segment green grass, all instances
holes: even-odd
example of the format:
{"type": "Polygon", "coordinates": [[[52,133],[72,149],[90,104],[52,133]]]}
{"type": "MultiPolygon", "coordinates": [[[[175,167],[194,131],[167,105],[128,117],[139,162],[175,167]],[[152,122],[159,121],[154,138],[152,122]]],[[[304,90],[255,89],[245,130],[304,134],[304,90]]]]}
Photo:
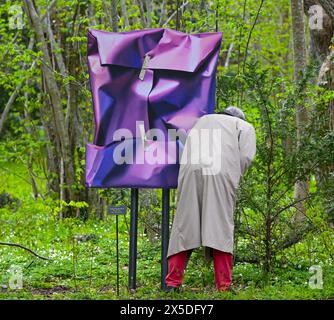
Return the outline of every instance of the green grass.
{"type": "MultiPolygon", "coordinates": [[[[21,244],[30,248],[42,256],[49,257],[50,261],[41,260],[19,248],[0,246],[0,285],[5,286],[0,289],[0,299],[334,299],[334,274],[332,262],[319,249],[319,265],[323,265],[324,285],[323,289],[312,289],[307,285],[311,275],[308,270],[311,264],[302,244],[286,254],[290,262],[284,267],[276,268],[270,278],[265,279],[259,267],[251,264],[237,264],[234,268],[234,286],[237,294],[219,293],[215,290],[212,266],[202,259],[202,252],[198,250],[194,252],[186,272],[184,285],[179,293],[165,293],[160,290],[160,242],[150,243],[140,228],[138,243],[137,290],[133,292],[127,291],[128,235],[127,224],[120,218],[120,297],[116,293],[116,252],[115,225],[113,216],[103,220],[93,218],[85,221],[78,219],[58,220],[57,204],[51,199],[33,199],[25,168],[19,165],[0,162],[0,193],[6,192],[20,201],[16,204],[0,208],[0,241],[21,244]],[[12,266],[20,267],[23,275],[23,289],[13,291],[7,287],[11,276],[9,271],[12,266]],[[88,241],[74,241],[76,235],[91,235],[88,241]]],[[[43,184],[39,181],[39,188],[43,191],[43,184]]]]}

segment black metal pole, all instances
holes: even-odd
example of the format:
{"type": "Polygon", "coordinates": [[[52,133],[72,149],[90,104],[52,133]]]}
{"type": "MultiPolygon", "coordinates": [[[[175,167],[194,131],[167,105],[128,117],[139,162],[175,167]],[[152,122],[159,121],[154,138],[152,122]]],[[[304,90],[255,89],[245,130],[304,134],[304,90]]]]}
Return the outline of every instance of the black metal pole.
{"type": "Polygon", "coordinates": [[[130,233],[129,256],[129,266],[128,285],[129,289],[136,289],[136,275],[137,253],[137,237],[138,215],[138,189],[134,187],[131,191],[131,202],[130,225],[130,233]]]}
{"type": "Polygon", "coordinates": [[[167,288],[165,281],[166,276],[168,272],[168,266],[167,255],[169,239],[169,223],[170,201],[170,189],[163,189],[162,192],[162,230],[161,253],[161,289],[165,291],[167,288]]]}
{"type": "Polygon", "coordinates": [[[117,266],[117,296],[119,296],[119,237],[118,220],[118,215],[116,215],[116,252],[117,266]]]}

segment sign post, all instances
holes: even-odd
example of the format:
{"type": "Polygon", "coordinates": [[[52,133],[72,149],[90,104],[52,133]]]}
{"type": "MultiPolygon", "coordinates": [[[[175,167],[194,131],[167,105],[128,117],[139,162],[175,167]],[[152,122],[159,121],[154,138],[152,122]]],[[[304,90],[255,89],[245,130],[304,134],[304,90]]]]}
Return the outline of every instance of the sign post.
{"type": "Polygon", "coordinates": [[[117,294],[119,297],[119,230],[118,219],[119,215],[126,215],[126,206],[115,206],[110,205],[108,208],[107,213],[111,215],[115,215],[116,217],[116,271],[117,277],[116,284],[117,294]]]}

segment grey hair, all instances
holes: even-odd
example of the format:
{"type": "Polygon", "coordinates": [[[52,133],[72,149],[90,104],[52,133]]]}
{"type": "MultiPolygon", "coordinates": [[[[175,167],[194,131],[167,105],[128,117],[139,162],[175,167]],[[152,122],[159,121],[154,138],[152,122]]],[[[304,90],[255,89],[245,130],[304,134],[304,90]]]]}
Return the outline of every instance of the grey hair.
{"type": "Polygon", "coordinates": [[[229,106],[220,113],[222,114],[226,114],[232,116],[237,117],[243,120],[247,120],[246,119],[245,115],[242,110],[236,107],[230,106],[229,106]]]}

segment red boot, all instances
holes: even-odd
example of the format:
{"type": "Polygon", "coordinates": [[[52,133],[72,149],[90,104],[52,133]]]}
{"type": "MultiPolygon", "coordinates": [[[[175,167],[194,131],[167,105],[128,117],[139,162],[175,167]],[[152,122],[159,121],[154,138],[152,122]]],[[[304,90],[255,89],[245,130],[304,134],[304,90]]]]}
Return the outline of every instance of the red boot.
{"type": "Polygon", "coordinates": [[[168,260],[168,273],[165,280],[167,286],[170,287],[178,287],[182,285],[184,273],[185,269],[190,257],[192,250],[187,250],[189,251],[183,251],[169,257],[168,260]]]}
{"type": "Polygon", "coordinates": [[[232,280],[232,275],[233,255],[230,253],[224,252],[214,249],[213,250],[214,269],[215,273],[215,280],[218,291],[227,291],[231,288],[232,280]]]}

